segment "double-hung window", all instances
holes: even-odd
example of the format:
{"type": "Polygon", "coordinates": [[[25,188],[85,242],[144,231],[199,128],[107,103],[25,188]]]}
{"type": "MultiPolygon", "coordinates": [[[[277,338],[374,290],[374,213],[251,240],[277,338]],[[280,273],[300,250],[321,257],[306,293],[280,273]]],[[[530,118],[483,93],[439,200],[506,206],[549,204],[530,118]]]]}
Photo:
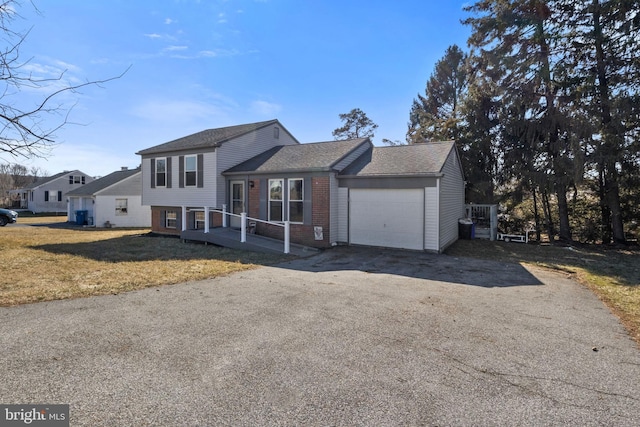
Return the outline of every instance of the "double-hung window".
{"type": "Polygon", "coordinates": [[[176,211],[166,211],[166,216],[165,227],[167,228],[171,228],[175,229],[177,226],[177,215],[176,211]]]}
{"type": "Polygon", "coordinates": [[[294,223],[304,223],[304,180],[301,178],[291,178],[286,181],[287,187],[285,192],[285,179],[270,179],[269,181],[268,208],[270,221],[282,221],[287,220],[294,223]]]}
{"type": "Polygon", "coordinates": [[[197,156],[187,156],[184,158],[185,162],[185,186],[196,186],[197,182],[197,156]]]}
{"type": "Polygon", "coordinates": [[[118,216],[122,216],[127,215],[128,211],[127,207],[128,203],[128,199],[115,199],[115,214],[118,216]]]}
{"type": "Polygon", "coordinates": [[[156,159],[155,165],[156,167],[156,174],[155,172],[156,180],[156,187],[166,187],[167,167],[166,157],[161,159],[156,159]]]}
{"type": "Polygon", "coordinates": [[[289,221],[297,223],[302,223],[304,218],[303,211],[303,202],[304,198],[303,191],[303,178],[294,178],[288,180],[289,198],[288,202],[289,210],[289,221]]]}
{"type": "Polygon", "coordinates": [[[200,229],[204,229],[205,221],[205,212],[201,211],[195,211],[195,228],[199,230],[200,229]]]}
{"type": "Polygon", "coordinates": [[[269,201],[268,212],[270,221],[284,221],[283,212],[283,187],[284,179],[269,179],[269,201]]]}

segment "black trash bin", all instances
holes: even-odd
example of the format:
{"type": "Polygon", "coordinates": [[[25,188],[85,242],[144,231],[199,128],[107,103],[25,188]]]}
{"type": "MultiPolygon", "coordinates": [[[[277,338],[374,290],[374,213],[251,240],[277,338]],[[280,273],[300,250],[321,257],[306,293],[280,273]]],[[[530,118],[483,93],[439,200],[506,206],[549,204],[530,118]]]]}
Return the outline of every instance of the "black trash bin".
{"type": "Polygon", "coordinates": [[[463,218],[459,220],[459,239],[472,240],[473,228],[474,225],[472,219],[463,218]]]}
{"type": "Polygon", "coordinates": [[[87,220],[88,212],[87,210],[77,210],[76,213],[76,224],[79,225],[85,225],[87,220]]]}

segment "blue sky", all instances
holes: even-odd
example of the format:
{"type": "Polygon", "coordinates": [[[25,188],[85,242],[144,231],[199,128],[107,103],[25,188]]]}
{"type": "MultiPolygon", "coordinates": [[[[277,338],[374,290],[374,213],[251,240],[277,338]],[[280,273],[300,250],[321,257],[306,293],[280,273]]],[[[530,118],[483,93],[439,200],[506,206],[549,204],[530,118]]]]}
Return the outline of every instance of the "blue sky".
{"type": "MultiPolygon", "coordinates": [[[[136,151],[206,129],[278,118],[301,143],[333,140],[331,132],[341,125],[338,115],[359,107],[379,126],[373,142],[380,146],[383,138],[404,140],[410,107],[418,92],[422,92],[434,66],[449,45],[457,44],[464,48],[470,31],[459,22],[465,17],[463,1],[390,0],[311,0],[147,0],[34,0],[38,13],[25,0],[18,11],[23,18],[13,22],[12,29],[31,30],[20,51],[23,59],[32,58],[27,67],[39,76],[52,76],[66,69],[65,78],[71,83],[115,77],[131,66],[122,78],[59,99],[74,106],[69,119],[72,123],[56,133],[59,144],[47,160],[0,159],[43,168],[52,174],[65,170],[79,169],[91,175],[105,175],[124,166],[135,167],[141,162],[136,151]]],[[[25,99],[39,94],[26,90],[19,95],[25,99]]]]}

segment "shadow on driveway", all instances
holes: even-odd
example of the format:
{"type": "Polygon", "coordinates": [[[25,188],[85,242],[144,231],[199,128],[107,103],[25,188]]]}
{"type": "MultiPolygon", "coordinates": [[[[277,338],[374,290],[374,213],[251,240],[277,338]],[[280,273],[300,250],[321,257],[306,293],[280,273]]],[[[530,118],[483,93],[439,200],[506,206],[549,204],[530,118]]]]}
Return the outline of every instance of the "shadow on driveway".
{"type": "Polygon", "coordinates": [[[297,260],[278,266],[283,268],[313,272],[347,271],[348,270],[365,272],[373,274],[386,274],[403,276],[407,277],[491,288],[500,287],[527,286],[537,286],[544,285],[539,280],[518,263],[489,261],[470,258],[454,257],[448,255],[391,249],[356,247],[336,247],[311,258],[297,260]]]}

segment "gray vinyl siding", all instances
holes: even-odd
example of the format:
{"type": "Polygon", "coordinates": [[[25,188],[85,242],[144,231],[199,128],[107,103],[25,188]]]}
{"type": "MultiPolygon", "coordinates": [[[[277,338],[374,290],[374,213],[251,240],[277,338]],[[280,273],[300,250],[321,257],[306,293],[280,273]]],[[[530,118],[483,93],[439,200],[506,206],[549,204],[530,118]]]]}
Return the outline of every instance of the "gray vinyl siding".
{"type": "Polygon", "coordinates": [[[433,187],[426,187],[424,201],[425,201],[424,216],[425,221],[424,230],[425,235],[424,238],[424,248],[425,250],[438,252],[440,250],[439,243],[439,198],[438,196],[439,190],[437,186],[433,187]]]}
{"type": "Polygon", "coordinates": [[[337,188],[337,203],[336,203],[338,211],[337,220],[337,237],[335,238],[336,242],[345,243],[349,242],[348,232],[349,230],[348,226],[349,222],[349,188],[343,187],[337,188]]]}
{"type": "Polygon", "coordinates": [[[464,180],[456,151],[452,149],[443,168],[443,177],[441,178],[440,191],[440,251],[443,250],[457,240],[458,236],[458,219],[465,217],[465,209],[464,180]]]}
{"type": "Polygon", "coordinates": [[[338,182],[336,177],[333,173],[329,178],[330,182],[330,231],[329,229],[330,237],[330,243],[336,243],[338,240],[338,235],[340,216],[339,218],[340,210],[338,195],[338,182]]]}
{"type": "Polygon", "coordinates": [[[215,182],[215,197],[219,206],[223,205],[227,192],[225,180],[221,176],[222,172],[272,148],[281,145],[293,145],[299,143],[294,139],[278,125],[274,124],[234,139],[224,143],[217,149],[216,166],[218,181],[208,181],[205,175],[205,187],[207,187],[209,182],[215,182]],[[274,127],[280,127],[279,139],[274,138],[274,127]]]}
{"type": "Polygon", "coordinates": [[[157,206],[164,206],[168,205],[177,206],[218,207],[223,204],[224,196],[220,201],[216,199],[215,187],[218,180],[225,181],[216,174],[216,158],[217,152],[209,152],[192,154],[203,154],[202,163],[203,187],[191,186],[179,188],[180,167],[179,156],[187,153],[170,153],[157,156],[149,156],[142,159],[142,205],[157,206]],[[171,171],[167,170],[167,180],[171,179],[171,186],[151,188],[152,177],[151,172],[151,159],[171,157],[171,171]]]}

